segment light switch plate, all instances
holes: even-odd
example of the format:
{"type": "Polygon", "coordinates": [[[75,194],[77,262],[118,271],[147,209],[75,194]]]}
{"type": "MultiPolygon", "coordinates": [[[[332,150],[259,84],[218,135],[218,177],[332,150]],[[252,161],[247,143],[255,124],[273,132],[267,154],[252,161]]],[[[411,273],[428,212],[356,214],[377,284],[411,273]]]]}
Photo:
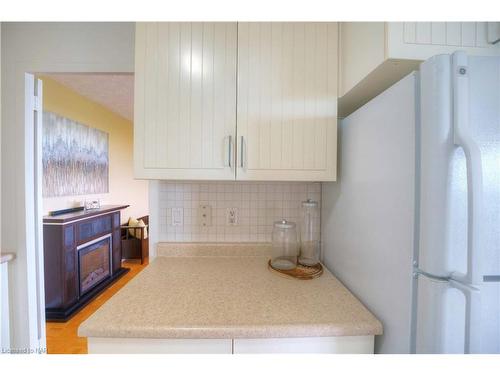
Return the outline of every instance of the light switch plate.
{"type": "Polygon", "coordinates": [[[209,205],[200,205],[198,211],[198,217],[199,225],[202,226],[211,226],[212,224],[212,207],[209,205]]]}
{"type": "Polygon", "coordinates": [[[171,213],[171,218],[172,226],[182,226],[183,224],[183,208],[172,208],[171,213]]]}

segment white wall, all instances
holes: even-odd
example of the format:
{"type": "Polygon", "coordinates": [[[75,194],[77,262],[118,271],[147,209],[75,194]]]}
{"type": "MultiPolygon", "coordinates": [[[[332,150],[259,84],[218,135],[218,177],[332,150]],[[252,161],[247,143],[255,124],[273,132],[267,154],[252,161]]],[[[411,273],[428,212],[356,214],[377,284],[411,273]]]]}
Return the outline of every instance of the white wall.
{"type": "Polygon", "coordinates": [[[135,28],[133,23],[3,23],[2,28],[2,83],[2,91],[10,94],[2,96],[2,115],[1,156],[2,210],[2,231],[1,246],[3,250],[15,252],[18,256],[11,266],[12,306],[12,343],[14,348],[36,348],[39,344],[37,334],[36,308],[29,297],[28,288],[35,285],[28,286],[27,270],[33,267],[35,242],[33,236],[34,231],[33,222],[30,218],[34,213],[33,166],[32,153],[33,129],[24,125],[24,73],[29,72],[35,73],[52,72],[134,72],[134,32],[135,28]]]}

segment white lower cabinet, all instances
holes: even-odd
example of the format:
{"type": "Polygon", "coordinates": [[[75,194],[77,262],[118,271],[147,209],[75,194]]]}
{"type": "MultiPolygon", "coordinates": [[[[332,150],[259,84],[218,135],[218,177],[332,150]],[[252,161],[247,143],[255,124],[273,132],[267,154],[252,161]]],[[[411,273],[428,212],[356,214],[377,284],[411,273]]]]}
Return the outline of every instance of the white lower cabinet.
{"type": "Polygon", "coordinates": [[[291,353],[355,354],[374,354],[374,336],[343,336],[341,337],[318,337],[296,338],[281,338],[259,339],[234,339],[233,354],[240,354],[291,353]]]}
{"type": "Polygon", "coordinates": [[[88,353],[91,354],[232,354],[232,343],[232,339],[159,339],[137,338],[100,338],[88,337],[88,353]]]}
{"type": "Polygon", "coordinates": [[[355,354],[374,354],[374,336],[342,336],[339,337],[278,338],[254,339],[160,339],[134,338],[88,338],[88,354],[221,354],[298,353],[355,354]]]}

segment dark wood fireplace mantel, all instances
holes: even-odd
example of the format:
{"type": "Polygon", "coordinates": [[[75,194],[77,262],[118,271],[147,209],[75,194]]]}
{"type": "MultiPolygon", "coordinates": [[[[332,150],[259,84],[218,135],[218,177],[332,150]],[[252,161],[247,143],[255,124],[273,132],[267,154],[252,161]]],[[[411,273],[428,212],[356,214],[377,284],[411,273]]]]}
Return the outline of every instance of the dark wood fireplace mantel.
{"type": "MultiPolygon", "coordinates": [[[[66,321],[69,317],[80,309],[106,288],[129,270],[121,266],[120,211],[129,205],[108,205],[95,210],[81,211],[55,216],[46,216],[43,221],[44,235],[44,260],[46,317],[47,321],[66,321]],[[85,249],[91,249],[91,245],[102,238],[110,237],[109,257],[102,258],[109,261],[109,269],[105,269],[106,276],[101,279],[90,288],[86,289],[81,287],[80,272],[81,252],[85,249]]],[[[100,269],[101,275],[104,270],[100,269]]]]}

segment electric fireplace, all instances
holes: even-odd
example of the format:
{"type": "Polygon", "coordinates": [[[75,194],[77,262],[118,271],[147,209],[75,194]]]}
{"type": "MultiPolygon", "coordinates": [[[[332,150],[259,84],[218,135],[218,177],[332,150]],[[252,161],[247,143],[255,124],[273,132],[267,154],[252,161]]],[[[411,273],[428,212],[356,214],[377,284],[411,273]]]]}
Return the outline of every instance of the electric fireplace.
{"type": "Polygon", "coordinates": [[[121,219],[120,210],[129,206],[123,205],[109,205],[93,210],[81,210],[53,216],[44,217],[43,233],[44,249],[45,309],[47,321],[66,321],[74,314],[127,272],[127,268],[122,267],[121,228],[121,219]]]}

